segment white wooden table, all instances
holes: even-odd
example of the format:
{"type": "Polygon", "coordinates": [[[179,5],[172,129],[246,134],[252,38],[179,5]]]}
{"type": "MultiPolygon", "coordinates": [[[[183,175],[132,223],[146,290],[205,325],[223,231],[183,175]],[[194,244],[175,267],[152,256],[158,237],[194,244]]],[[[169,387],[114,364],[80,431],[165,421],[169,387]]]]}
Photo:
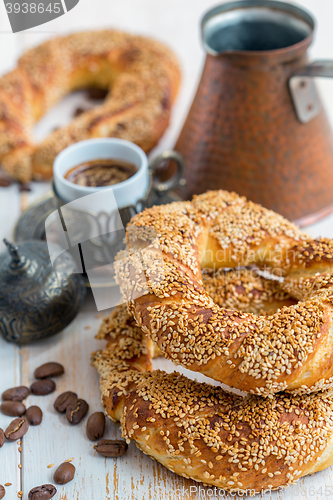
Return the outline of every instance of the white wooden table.
{"type": "MultiPolygon", "coordinates": [[[[93,445],[85,436],[85,421],[76,427],[69,426],[64,417],[52,410],[56,394],[72,389],[89,402],[91,411],[101,410],[98,376],[90,364],[90,353],[104,345],[94,339],[103,315],[97,313],[92,297],[88,296],[82,310],[74,322],[58,336],[30,347],[19,348],[0,339],[0,394],[7,388],[23,384],[28,386],[32,383],[34,368],[47,361],[58,361],[65,365],[66,374],[57,380],[57,393],[44,397],[29,396],[27,405],[38,404],[45,414],[42,426],[30,429],[22,441],[22,454],[15,443],[7,443],[0,451],[0,484],[13,483],[6,490],[6,500],[16,500],[18,491],[23,491],[25,499],[33,486],[52,482],[54,468],[65,460],[72,458],[77,470],[75,480],[64,487],[58,487],[58,500],[114,499],[159,500],[215,498],[193,490],[194,482],[178,477],[144,455],[132,444],[124,457],[116,460],[95,456],[93,445]]],[[[155,37],[169,44],[179,55],[183,69],[183,84],[173,115],[172,124],[155,151],[173,146],[180,130],[195,91],[204,56],[201,48],[199,32],[199,19],[204,11],[216,4],[215,0],[81,0],[79,5],[65,16],[48,24],[24,33],[12,35],[2,2],[0,6],[0,74],[10,69],[23,49],[35,44],[46,38],[65,32],[89,28],[114,27],[155,37]]],[[[0,189],[0,243],[4,237],[11,238],[14,225],[22,210],[46,192],[50,186],[46,183],[32,185],[32,192],[20,194],[16,185],[0,189]]],[[[261,496],[278,500],[331,498],[333,489],[333,469],[328,469],[323,472],[300,480],[298,484],[283,491],[261,496]]],[[[317,18],[320,29],[311,52],[314,58],[333,58],[332,20],[333,16],[333,2],[329,0],[303,0],[299,3],[311,10],[317,18]]],[[[78,96],[57,107],[35,128],[36,139],[42,138],[55,126],[66,123],[70,116],[70,108],[75,108],[82,98],[78,96]]],[[[306,230],[309,234],[333,237],[333,215],[306,230]]],[[[333,82],[319,82],[330,118],[333,123],[333,82]]],[[[108,421],[106,436],[113,439],[120,436],[119,428],[108,421]]],[[[12,418],[0,414],[0,427],[6,428],[12,418]]],[[[158,366],[170,370],[174,369],[169,362],[158,360],[158,366]]]]}

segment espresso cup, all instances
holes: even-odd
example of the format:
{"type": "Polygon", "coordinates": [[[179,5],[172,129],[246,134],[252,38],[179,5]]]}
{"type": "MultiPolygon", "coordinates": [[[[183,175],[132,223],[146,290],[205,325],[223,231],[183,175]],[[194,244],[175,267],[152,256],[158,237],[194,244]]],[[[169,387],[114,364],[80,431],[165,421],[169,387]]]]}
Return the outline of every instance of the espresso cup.
{"type": "MultiPolygon", "coordinates": [[[[57,196],[63,203],[69,203],[80,198],[99,192],[106,189],[112,189],[118,208],[122,208],[129,205],[134,205],[146,194],[149,184],[148,158],[142,149],[131,142],[115,138],[103,138],[101,139],[92,139],[79,142],[68,147],[64,150],[56,157],[53,168],[54,178],[54,189],[57,196]],[[74,183],[66,179],[65,175],[73,168],[82,163],[99,159],[109,159],[120,160],[134,165],[137,170],[133,176],[124,181],[110,186],[96,187],[82,186],[74,183]]],[[[100,206],[99,210],[108,211],[108,206],[100,206]]]]}
{"type": "MultiPolygon", "coordinates": [[[[184,160],[178,152],[171,150],[165,151],[149,162],[146,154],[140,147],[130,141],[114,138],[99,138],[82,141],[69,146],[56,157],[53,168],[53,189],[60,205],[67,204],[86,196],[106,190],[112,190],[118,210],[129,206],[136,206],[139,201],[147,198],[151,191],[155,191],[157,195],[162,195],[183,184],[184,160]],[[137,169],[136,173],[124,181],[110,186],[96,187],[82,186],[69,181],[65,176],[70,170],[83,163],[100,159],[111,159],[133,164],[137,169]],[[160,164],[167,160],[174,160],[178,168],[172,178],[164,182],[156,182],[153,178],[153,174],[160,164]]],[[[101,196],[101,202],[95,211],[108,212],[109,208],[106,196],[101,196]]]]}

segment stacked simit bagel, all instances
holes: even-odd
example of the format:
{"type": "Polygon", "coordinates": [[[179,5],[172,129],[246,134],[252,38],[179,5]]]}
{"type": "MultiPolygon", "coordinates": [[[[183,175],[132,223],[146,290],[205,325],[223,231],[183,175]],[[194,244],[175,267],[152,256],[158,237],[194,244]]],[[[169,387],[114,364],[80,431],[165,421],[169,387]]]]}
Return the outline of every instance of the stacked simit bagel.
{"type": "Polygon", "coordinates": [[[190,202],[182,202],[148,209],[134,217],[127,229],[129,253],[117,260],[117,277],[128,304],[129,314],[122,308],[112,314],[107,329],[108,349],[94,354],[94,363],[101,375],[102,400],[109,417],[121,423],[124,436],[135,441],[142,450],[178,474],[229,490],[276,488],[286,485],[307,474],[322,470],[333,463],[333,391],[332,307],[333,293],[333,242],[325,239],[311,240],[280,216],[233,193],[218,191],[197,196],[190,202]],[[173,362],[253,395],[242,397],[204,383],[200,384],[176,373],[168,374],[151,368],[151,360],[154,354],[154,344],[173,362]],[[219,273],[212,278],[201,271],[252,265],[263,268],[284,279],[267,282],[249,270],[235,271],[230,275],[219,273]]]}

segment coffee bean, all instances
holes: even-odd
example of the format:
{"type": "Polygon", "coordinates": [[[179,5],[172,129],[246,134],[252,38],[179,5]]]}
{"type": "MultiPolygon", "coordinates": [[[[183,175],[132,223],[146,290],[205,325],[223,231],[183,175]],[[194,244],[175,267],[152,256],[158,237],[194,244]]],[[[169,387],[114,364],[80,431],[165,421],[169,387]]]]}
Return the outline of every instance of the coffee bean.
{"type": "Polygon", "coordinates": [[[39,380],[33,383],[30,388],[32,394],[42,396],[47,395],[55,391],[56,387],[56,385],[53,380],[49,379],[42,379],[44,380],[39,380]]]}
{"type": "Polygon", "coordinates": [[[66,410],[66,415],[67,419],[71,424],[76,425],[82,420],[87,413],[89,409],[89,404],[88,406],[87,402],[82,399],[77,399],[77,400],[73,402],[69,405],[68,406],[66,410]]]}
{"type": "Polygon", "coordinates": [[[60,364],[56,362],[51,362],[44,364],[36,369],[34,373],[35,378],[38,379],[43,379],[52,377],[56,377],[62,375],[64,372],[64,367],[60,364]]]}
{"type": "Polygon", "coordinates": [[[15,417],[20,416],[21,416],[25,413],[26,409],[25,405],[22,403],[18,401],[3,401],[0,407],[1,412],[6,415],[15,417]]]}
{"type": "Polygon", "coordinates": [[[42,410],[37,406],[32,406],[27,409],[27,410],[25,414],[25,417],[30,425],[36,426],[41,424],[40,423],[42,422],[43,414],[42,410]]]}
{"type": "Polygon", "coordinates": [[[5,441],[5,435],[3,429],[0,428],[0,448],[4,445],[5,441]]]}
{"type": "Polygon", "coordinates": [[[2,500],[4,497],[6,493],[4,486],[0,484],[0,500],[2,500]]]}
{"type": "Polygon", "coordinates": [[[88,98],[94,100],[100,100],[105,99],[108,93],[108,90],[94,87],[92,87],[87,89],[86,88],[88,98]]]}
{"type": "Polygon", "coordinates": [[[1,177],[0,178],[0,187],[9,187],[12,183],[9,179],[1,177]]]}
{"type": "Polygon", "coordinates": [[[12,401],[22,401],[26,398],[27,398],[30,393],[29,389],[28,388],[24,386],[19,386],[21,387],[17,387],[6,390],[2,395],[2,400],[5,401],[9,400],[12,401]]]}
{"type": "Polygon", "coordinates": [[[29,424],[27,420],[23,417],[22,417],[14,419],[11,423],[7,428],[5,432],[5,436],[8,440],[13,441],[14,441],[21,438],[25,435],[29,428],[29,424]]]}
{"type": "Polygon", "coordinates": [[[104,433],[105,427],[105,417],[103,413],[104,412],[96,412],[91,415],[90,416],[88,420],[86,430],[87,436],[91,441],[95,441],[102,438],[104,433]]]}
{"type": "Polygon", "coordinates": [[[101,439],[94,447],[98,454],[107,457],[112,457],[114,458],[119,457],[125,454],[128,448],[127,443],[123,440],[115,440],[101,439]]]}
{"type": "Polygon", "coordinates": [[[48,500],[50,499],[56,494],[57,490],[52,484],[45,484],[47,485],[38,486],[30,490],[28,497],[29,500],[48,500]]]}
{"type": "Polygon", "coordinates": [[[57,469],[54,474],[53,478],[55,483],[58,484],[62,485],[67,483],[73,480],[75,473],[75,466],[72,464],[68,462],[63,462],[57,469]]]}
{"type": "Polygon", "coordinates": [[[29,184],[20,183],[19,188],[19,192],[31,192],[31,186],[30,188],[29,184]]]}
{"type": "Polygon", "coordinates": [[[73,116],[74,118],[79,116],[88,110],[89,109],[81,108],[83,107],[78,107],[78,109],[77,107],[73,113],[73,116]]]}
{"type": "Polygon", "coordinates": [[[54,404],[54,409],[60,413],[61,413],[65,412],[69,404],[73,403],[73,402],[77,401],[77,394],[73,392],[69,391],[68,391],[59,395],[56,400],[54,404]]]}

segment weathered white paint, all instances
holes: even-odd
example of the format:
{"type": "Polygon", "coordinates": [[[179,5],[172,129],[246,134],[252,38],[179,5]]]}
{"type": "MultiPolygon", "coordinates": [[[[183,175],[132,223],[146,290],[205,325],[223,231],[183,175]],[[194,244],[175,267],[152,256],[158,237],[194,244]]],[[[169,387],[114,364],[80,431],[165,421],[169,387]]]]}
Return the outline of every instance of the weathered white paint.
{"type": "MultiPolygon", "coordinates": [[[[64,418],[53,410],[53,401],[60,392],[71,389],[87,400],[92,411],[101,410],[98,377],[90,365],[90,355],[93,350],[103,347],[103,343],[94,339],[101,319],[96,310],[92,298],[88,297],[82,311],[74,322],[57,337],[20,350],[0,339],[0,391],[19,384],[31,384],[35,367],[49,360],[63,362],[67,373],[57,380],[57,392],[46,397],[29,397],[27,405],[38,404],[45,411],[42,426],[30,429],[22,443],[23,453],[19,454],[17,443],[7,443],[0,451],[0,485],[10,481],[13,485],[7,489],[6,500],[16,500],[18,491],[23,489],[25,499],[31,487],[51,481],[55,467],[65,460],[73,457],[77,472],[74,482],[58,489],[60,500],[92,499],[97,500],[156,500],[193,499],[206,498],[190,489],[196,483],[176,476],[144,455],[133,444],[125,456],[116,460],[95,456],[93,445],[85,436],[85,421],[73,428],[64,418]],[[17,467],[21,458],[22,470],[17,467]],[[46,468],[54,462],[54,468],[46,468]]],[[[64,17],[22,34],[12,35],[2,2],[0,6],[0,73],[11,69],[21,51],[51,36],[76,30],[109,27],[127,30],[155,37],[169,44],[179,55],[183,70],[183,84],[174,111],[171,125],[156,150],[172,147],[180,130],[195,91],[204,56],[200,43],[199,20],[204,11],[216,4],[216,0],[124,0],[80,0],[79,5],[64,17]]],[[[33,184],[33,192],[20,194],[16,186],[6,189],[0,188],[0,249],[2,237],[10,237],[20,211],[50,189],[49,183],[33,184]]],[[[278,500],[304,499],[308,500],[333,498],[333,472],[331,468],[306,478],[286,490],[261,496],[278,500]]],[[[331,38],[333,3],[328,0],[303,0],[298,2],[313,12],[317,18],[319,29],[311,53],[314,58],[328,58],[333,56],[333,43],[331,38]]],[[[53,127],[63,123],[69,118],[69,107],[78,105],[71,98],[49,114],[35,130],[37,140],[46,135],[53,127]]],[[[333,215],[308,229],[309,234],[333,237],[333,215]]],[[[320,82],[328,112],[333,123],[332,81],[320,82]]],[[[109,421],[106,436],[112,438],[121,436],[117,426],[109,421]]],[[[154,365],[169,370],[174,369],[170,362],[159,360],[154,365]]],[[[0,414],[0,427],[6,428],[11,419],[0,414]]]]}

